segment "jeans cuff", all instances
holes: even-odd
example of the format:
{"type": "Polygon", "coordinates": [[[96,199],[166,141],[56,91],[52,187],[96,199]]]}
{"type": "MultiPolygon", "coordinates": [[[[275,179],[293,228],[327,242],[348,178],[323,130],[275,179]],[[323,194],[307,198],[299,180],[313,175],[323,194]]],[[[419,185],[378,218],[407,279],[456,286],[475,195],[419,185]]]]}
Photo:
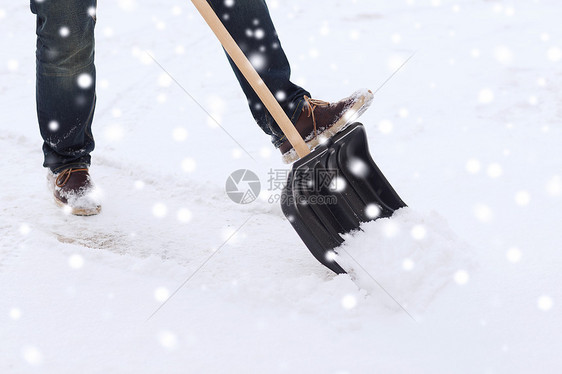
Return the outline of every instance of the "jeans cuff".
{"type": "MultiPolygon", "coordinates": [[[[297,103],[294,110],[289,118],[292,124],[295,125],[300,116],[306,102],[302,96],[297,103]]],[[[287,139],[286,134],[285,136],[282,132],[281,135],[273,135],[272,138],[272,142],[275,148],[279,148],[287,139]]]]}

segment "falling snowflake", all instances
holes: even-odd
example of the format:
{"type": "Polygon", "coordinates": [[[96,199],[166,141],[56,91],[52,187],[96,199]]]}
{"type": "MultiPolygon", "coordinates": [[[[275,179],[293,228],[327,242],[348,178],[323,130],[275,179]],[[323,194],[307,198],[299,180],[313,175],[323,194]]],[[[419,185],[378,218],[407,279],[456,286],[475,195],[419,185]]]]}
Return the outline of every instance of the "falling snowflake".
{"type": "Polygon", "coordinates": [[[402,267],[405,271],[409,271],[413,270],[413,269],[415,265],[414,261],[409,258],[405,258],[402,263],[402,267]]]}
{"type": "Polygon", "coordinates": [[[394,72],[395,71],[405,62],[405,58],[399,55],[393,55],[388,59],[387,64],[389,70],[394,72]]]}
{"type": "Polygon", "coordinates": [[[395,222],[388,220],[390,221],[385,222],[382,228],[383,232],[387,237],[391,238],[396,236],[399,232],[399,227],[395,222]]]}
{"type": "Polygon", "coordinates": [[[560,196],[562,193],[562,178],[559,176],[554,176],[547,182],[546,189],[548,193],[548,194],[554,197],[555,196],[560,196]]]}
{"type": "Polygon", "coordinates": [[[178,345],[178,341],[177,336],[173,333],[169,331],[160,331],[157,336],[157,339],[161,346],[167,349],[172,350],[176,349],[178,345]]]}
{"type": "Polygon", "coordinates": [[[176,216],[178,220],[179,221],[183,223],[188,223],[190,222],[192,218],[192,214],[191,211],[186,208],[180,208],[178,211],[176,216]]]}
{"type": "Polygon", "coordinates": [[[329,186],[329,190],[336,192],[343,192],[347,186],[347,183],[345,179],[341,177],[337,177],[333,178],[329,186]]]}
{"type": "Polygon", "coordinates": [[[348,169],[350,170],[353,175],[359,178],[363,178],[367,176],[369,171],[369,168],[366,162],[361,159],[357,158],[354,158],[350,159],[347,165],[348,169]]]}
{"type": "Polygon", "coordinates": [[[142,190],[145,186],[145,183],[143,181],[139,180],[138,180],[134,182],[134,188],[138,190],[142,190]]]}
{"type": "Polygon", "coordinates": [[[70,35],[70,31],[68,27],[64,26],[60,28],[59,31],[60,36],[64,38],[68,37],[70,35]]]}
{"type": "Polygon", "coordinates": [[[498,178],[503,174],[503,170],[500,164],[496,163],[493,163],[489,165],[487,169],[487,173],[490,178],[498,178]]]}
{"type": "Polygon", "coordinates": [[[43,356],[40,350],[35,347],[31,346],[27,346],[23,348],[21,352],[23,359],[31,365],[34,366],[40,365],[43,361],[43,356]]]}
{"type": "Polygon", "coordinates": [[[255,30],[253,34],[256,39],[263,39],[265,35],[265,31],[263,29],[259,28],[255,30]]]}
{"type": "MultiPolygon", "coordinates": [[[[328,251],[325,256],[326,260],[330,262],[336,261],[338,257],[336,253],[332,251],[328,251]]],[[[296,219],[292,216],[290,216],[289,219],[290,222],[294,222],[295,220],[296,219]]]]}
{"type": "Polygon", "coordinates": [[[494,55],[496,59],[500,64],[507,65],[511,64],[513,61],[513,54],[511,50],[506,46],[499,46],[495,48],[494,55]]]}
{"type": "Polygon", "coordinates": [[[169,74],[165,73],[161,73],[158,78],[158,85],[161,87],[169,87],[172,83],[172,79],[169,74]]]}
{"type": "Polygon", "coordinates": [[[230,244],[236,244],[242,239],[246,237],[246,234],[237,231],[235,228],[231,227],[224,227],[221,231],[221,236],[222,240],[229,243],[230,244]]]}
{"type": "Polygon", "coordinates": [[[548,59],[553,62],[557,62],[561,60],[562,58],[562,51],[560,48],[556,47],[552,47],[548,49],[547,54],[548,59]]]}
{"type": "Polygon", "coordinates": [[[547,83],[546,79],[542,77],[541,77],[537,79],[537,85],[541,87],[545,87],[547,83]]]}
{"type": "Polygon", "coordinates": [[[409,112],[407,108],[400,108],[399,112],[398,113],[401,118],[407,118],[409,116],[409,112]]]}
{"type": "Polygon", "coordinates": [[[381,211],[380,207],[376,204],[370,204],[366,206],[365,213],[367,217],[371,219],[375,219],[380,216],[381,211]]]}
{"type": "Polygon", "coordinates": [[[478,101],[482,104],[488,104],[494,101],[494,94],[492,90],[487,88],[480,90],[479,94],[478,95],[478,101]]]}
{"type": "Polygon", "coordinates": [[[113,108],[111,111],[111,113],[114,118],[118,118],[122,116],[122,112],[121,110],[117,108],[113,108]]]}
{"type": "Polygon", "coordinates": [[[152,210],[153,215],[158,218],[164,218],[167,214],[167,208],[165,204],[161,203],[157,203],[153,205],[152,210]]]}
{"type": "Polygon", "coordinates": [[[263,54],[257,53],[255,53],[249,56],[249,60],[253,67],[257,70],[261,70],[265,67],[267,62],[263,54]]]}
{"type": "Polygon", "coordinates": [[[241,158],[243,153],[241,149],[237,148],[236,148],[234,149],[233,149],[231,154],[234,159],[238,159],[241,158]]]}
{"type": "Polygon", "coordinates": [[[166,301],[170,296],[170,293],[168,289],[164,287],[159,287],[155,289],[154,293],[154,297],[156,300],[157,301],[161,303],[166,301]]]}
{"type": "Polygon", "coordinates": [[[479,161],[476,159],[469,159],[466,164],[466,169],[469,173],[473,174],[477,174],[480,170],[481,166],[479,161]]]}
{"type": "Polygon", "coordinates": [[[14,59],[9,59],[7,63],[8,70],[14,72],[18,70],[19,66],[19,65],[18,61],[14,59]]]}
{"type": "Polygon", "coordinates": [[[272,154],[272,150],[271,147],[262,147],[260,150],[260,157],[264,158],[265,159],[270,158],[272,154]]]}
{"type": "Polygon", "coordinates": [[[357,304],[357,300],[355,296],[353,295],[347,295],[343,297],[341,301],[341,306],[342,304],[343,308],[349,310],[355,308],[357,304]]]}
{"type": "Polygon", "coordinates": [[[93,79],[91,75],[87,73],[83,73],[78,76],[77,81],[78,86],[83,89],[87,89],[91,87],[93,83],[93,79]]]}
{"type": "Polygon", "coordinates": [[[185,47],[181,45],[179,45],[175,47],[175,50],[174,50],[176,54],[181,55],[185,54],[185,47]]]}
{"type": "Polygon", "coordinates": [[[107,38],[111,38],[114,34],[114,30],[110,27],[105,27],[103,30],[103,35],[107,38]]]}
{"type": "Polygon", "coordinates": [[[20,309],[18,308],[11,308],[9,314],[11,319],[12,318],[14,320],[18,320],[20,319],[22,314],[20,309]]]}
{"type": "Polygon", "coordinates": [[[181,167],[184,172],[190,173],[196,170],[196,161],[192,158],[184,158],[181,163],[181,167]]]}
{"type": "Polygon", "coordinates": [[[522,253],[520,249],[516,247],[512,247],[508,249],[506,253],[507,260],[513,263],[516,263],[520,261],[522,256],[522,253]]]}
{"type": "Polygon", "coordinates": [[[476,218],[482,222],[486,223],[490,222],[493,218],[493,213],[492,211],[487,205],[483,204],[477,204],[474,209],[474,214],[476,218]]]}
{"type": "Polygon", "coordinates": [[[286,98],[286,93],[284,91],[280,90],[276,92],[275,96],[278,101],[284,101],[286,98]]]}
{"type": "Polygon", "coordinates": [[[426,234],[426,228],[422,225],[416,225],[412,228],[411,233],[412,237],[416,240],[421,240],[425,238],[426,234]]]}
{"type": "Polygon", "coordinates": [[[116,142],[121,140],[124,138],[125,132],[121,125],[117,124],[114,124],[109,126],[104,129],[104,135],[107,140],[112,142],[116,142]]]}
{"type": "Polygon", "coordinates": [[[515,13],[515,9],[512,7],[507,7],[505,10],[505,15],[509,17],[513,16],[515,13]]]}
{"type": "Polygon", "coordinates": [[[68,260],[68,264],[71,268],[75,269],[79,269],[83,267],[84,263],[85,262],[83,257],[81,255],[77,254],[74,254],[70,256],[68,260]]]}
{"type": "Polygon", "coordinates": [[[458,270],[454,275],[454,280],[457,284],[461,285],[465,285],[469,280],[469,275],[467,271],[463,270],[458,270]]]}
{"type": "Polygon", "coordinates": [[[530,196],[529,192],[525,191],[518,191],[515,196],[515,200],[518,205],[523,206],[527,206],[530,202],[530,196]]]}
{"type": "Polygon", "coordinates": [[[131,11],[135,9],[136,5],[136,0],[118,0],[118,4],[121,9],[125,11],[131,11]]]}
{"type": "Polygon", "coordinates": [[[29,225],[25,223],[24,223],[20,225],[19,230],[20,234],[24,235],[28,235],[30,233],[31,229],[29,225]]]}
{"type": "Polygon", "coordinates": [[[543,311],[548,311],[552,308],[553,304],[553,301],[551,297],[547,295],[543,295],[538,298],[537,303],[538,308],[542,310],[543,311]]]}
{"type": "Polygon", "coordinates": [[[183,127],[175,127],[172,134],[174,140],[178,142],[182,142],[186,140],[188,136],[188,134],[187,130],[183,127]]]}
{"type": "Polygon", "coordinates": [[[499,4],[495,4],[493,8],[493,11],[496,13],[498,13],[502,11],[503,9],[503,5],[499,4]]]}
{"type": "Polygon", "coordinates": [[[393,124],[390,120],[384,119],[379,122],[378,127],[379,131],[384,134],[388,134],[392,132],[393,128],[393,124]]]}

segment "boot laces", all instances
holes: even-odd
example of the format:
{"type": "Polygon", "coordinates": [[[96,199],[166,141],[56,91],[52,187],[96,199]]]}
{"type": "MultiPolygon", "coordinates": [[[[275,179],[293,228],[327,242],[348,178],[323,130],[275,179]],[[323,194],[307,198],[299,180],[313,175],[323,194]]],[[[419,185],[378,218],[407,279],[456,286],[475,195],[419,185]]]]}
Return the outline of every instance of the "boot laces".
{"type": "Polygon", "coordinates": [[[304,94],[304,99],[308,105],[306,107],[308,110],[307,117],[312,117],[313,124],[314,130],[314,135],[316,138],[318,134],[317,131],[317,127],[315,118],[314,111],[318,106],[326,106],[330,105],[330,103],[325,101],[320,100],[311,98],[305,95],[304,94]]]}
{"type": "Polygon", "coordinates": [[[87,173],[88,169],[86,168],[79,168],[75,169],[69,168],[60,173],[56,178],[55,183],[56,186],[60,188],[65,187],[63,186],[67,183],[71,176],[73,172],[86,171],[87,173]]]}

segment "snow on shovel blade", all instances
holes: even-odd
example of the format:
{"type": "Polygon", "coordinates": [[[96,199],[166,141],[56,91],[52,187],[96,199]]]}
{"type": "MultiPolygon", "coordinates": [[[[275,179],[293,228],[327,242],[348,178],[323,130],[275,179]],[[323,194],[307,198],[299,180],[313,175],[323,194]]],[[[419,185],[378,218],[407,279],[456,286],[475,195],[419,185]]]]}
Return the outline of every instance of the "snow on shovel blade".
{"type": "Polygon", "coordinates": [[[362,124],[354,123],[303,158],[294,163],[281,197],[281,205],[284,214],[315,258],[331,270],[338,274],[347,272],[334,260],[334,250],[344,241],[341,235],[359,229],[361,223],[392,215],[394,211],[406,205],[397,194],[370,156],[365,130],[362,124]]]}

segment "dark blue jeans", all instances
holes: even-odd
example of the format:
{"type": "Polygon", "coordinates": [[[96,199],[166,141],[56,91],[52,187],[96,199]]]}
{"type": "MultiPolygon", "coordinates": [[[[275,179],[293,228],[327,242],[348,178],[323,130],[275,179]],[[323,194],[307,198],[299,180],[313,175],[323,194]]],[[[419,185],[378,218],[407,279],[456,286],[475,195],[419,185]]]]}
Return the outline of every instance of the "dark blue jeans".
{"type": "MultiPolygon", "coordinates": [[[[95,42],[94,37],[96,0],[31,0],[31,11],[37,15],[36,86],[37,110],[40,131],[43,138],[44,166],[55,172],[71,167],[83,167],[90,165],[90,155],[95,145],[92,133],[92,127],[96,98],[95,88],[96,76],[94,61],[95,42]]],[[[240,47],[256,67],[262,79],[275,95],[289,118],[295,123],[304,105],[303,96],[311,94],[290,81],[290,65],[282,48],[264,0],[237,0],[232,3],[221,0],[208,0],[240,47]]],[[[240,72],[229,59],[235,74],[247,98],[250,109],[257,123],[265,133],[271,136],[274,146],[278,147],[285,139],[284,135],[240,72]]]]}

